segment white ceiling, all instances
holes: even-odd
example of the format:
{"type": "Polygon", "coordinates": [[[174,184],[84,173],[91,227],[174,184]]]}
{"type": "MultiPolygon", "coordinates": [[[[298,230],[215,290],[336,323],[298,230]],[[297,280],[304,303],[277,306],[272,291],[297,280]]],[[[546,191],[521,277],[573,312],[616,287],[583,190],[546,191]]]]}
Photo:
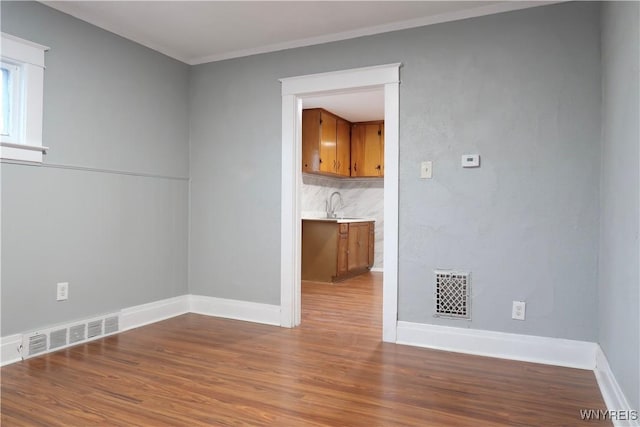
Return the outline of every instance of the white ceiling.
{"type": "Polygon", "coordinates": [[[383,88],[342,94],[303,98],[303,108],[323,108],[351,122],[360,122],[378,120],[384,120],[384,91],[383,88]]]}
{"type": "Polygon", "coordinates": [[[547,4],[553,2],[524,1],[233,1],[42,1],[42,3],[191,65],[248,55],[322,43],[384,32],[547,4]]]}

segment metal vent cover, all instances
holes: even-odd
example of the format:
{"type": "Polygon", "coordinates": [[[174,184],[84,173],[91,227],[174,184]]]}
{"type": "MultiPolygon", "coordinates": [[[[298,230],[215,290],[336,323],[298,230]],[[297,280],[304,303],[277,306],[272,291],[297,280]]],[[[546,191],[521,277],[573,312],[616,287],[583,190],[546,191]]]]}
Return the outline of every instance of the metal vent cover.
{"type": "Polygon", "coordinates": [[[47,351],[47,334],[35,334],[29,337],[28,346],[28,354],[29,356],[47,351]]]}
{"type": "Polygon", "coordinates": [[[462,319],[470,319],[470,273],[447,270],[435,270],[435,287],[434,291],[435,309],[434,317],[440,317],[462,319]]]}
{"type": "Polygon", "coordinates": [[[64,346],[67,344],[67,328],[53,331],[49,334],[50,343],[49,349],[52,349],[64,346]]]}
{"type": "Polygon", "coordinates": [[[118,331],[119,327],[119,321],[118,316],[112,316],[114,317],[109,317],[104,320],[104,333],[107,334],[113,333],[118,331]]]}
{"type": "Polygon", "coordinates": [[[87,329],[87,338],[90,338],[102,335],[102,332],[103,320],[102,319],[98,320],[92,321],[87,324],[88,328],[87,329]]]}
{"type": "Polygon", "coordinates": [[[79,324],[81,325],[76,325],[69,328],[69,344],[83,341],[85,340],[85,324],[79,324]]]}

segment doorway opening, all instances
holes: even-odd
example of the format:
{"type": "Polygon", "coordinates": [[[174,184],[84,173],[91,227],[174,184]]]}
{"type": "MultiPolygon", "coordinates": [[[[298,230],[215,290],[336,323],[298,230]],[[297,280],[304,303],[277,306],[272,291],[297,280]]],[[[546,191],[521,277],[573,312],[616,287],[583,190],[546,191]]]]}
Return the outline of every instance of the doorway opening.
{"type": "Polygon", "coordinates": [[[362,323],[379,325],[371,330],[379,338],[381,327],[384,214],[383,192],[384,162],[384,88],[380,87],[321,96],[302,97],[302,162],[298,167],[303,171],[300,192],[302,222],[301,321],[320,320],[317,326],[331,327],[329,320],[335,320],[336,325],[362,323]]]}
{"type": "Polygon", "coordinates": [[[385,65],[282,79],[282,160],[281,273],[281,327],[297,327],[301,321],[301,206],[300,191],[302,184],[302,161],[301,144],[303,99],[308,98],[365,91],[381,88],[384,92],[384,135],[385,141],[384,156],[385,162],[384,185],[384,266],[383,281],[382,340],[395,343],[396,335],[398,289],[397,274],[398,248],[398,163],[399,109],[399,64],[385,65]]]}

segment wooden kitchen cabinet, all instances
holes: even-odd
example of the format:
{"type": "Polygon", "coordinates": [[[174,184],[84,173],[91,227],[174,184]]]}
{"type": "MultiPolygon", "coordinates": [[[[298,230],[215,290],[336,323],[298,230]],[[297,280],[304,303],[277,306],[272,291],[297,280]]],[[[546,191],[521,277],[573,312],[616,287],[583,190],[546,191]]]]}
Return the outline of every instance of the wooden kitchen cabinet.
{"type": "Polygon", "coordinates": [[[302,124],[302,172],[350,176],[350,130],[351,124],[329,112],[322,109],[303,109],[302,124]]]}
{"type": "Polygon", "coordinates": [[[349,224],[338,224],[338,236],[337,259],[337,271],[335,276],[343,276],[347,274],[349,269],[348,259],[349,241],[349,224]]]}
{"type": "Polygon", "coordinates": [[[336,125],[336,173],[339,175],[349,177],[350,175],[351,138],[350,134],[351,132],[351,123],[341,118],[337,118],[336,125]]]}
{"type": "Polygon", "coordinates": [[[353,123],[351,131],[351,177],[384,177],[384,122],[377,121],[373,122],[353,123]]]}
{"type": "Polygon", "coordinates": [[[369,223],[349,223],[348,240],[348,270],[351,271],[366,269],[369,267],[369,223]]]}
{"type": "Polygon", "coordinates": [[[374,236],[375,227],[374,222],[362,222],[338,223],[334,221],[314,220],[303,220],[302,227],[302,279],[321,282],[336,282],[367,271],[373,266],[374,236]]]}

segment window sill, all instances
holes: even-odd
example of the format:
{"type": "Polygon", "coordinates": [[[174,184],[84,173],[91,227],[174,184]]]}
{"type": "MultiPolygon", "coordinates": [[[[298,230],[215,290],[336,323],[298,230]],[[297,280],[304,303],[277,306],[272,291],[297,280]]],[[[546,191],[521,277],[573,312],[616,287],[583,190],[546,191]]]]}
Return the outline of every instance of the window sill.
{"type": "Polygon", "coordinates": [[[47,154],[48,147],[31,145],[0,142],[0,157],[4,160],[15,160],[42,163],[43,154],[47,154]]]}

